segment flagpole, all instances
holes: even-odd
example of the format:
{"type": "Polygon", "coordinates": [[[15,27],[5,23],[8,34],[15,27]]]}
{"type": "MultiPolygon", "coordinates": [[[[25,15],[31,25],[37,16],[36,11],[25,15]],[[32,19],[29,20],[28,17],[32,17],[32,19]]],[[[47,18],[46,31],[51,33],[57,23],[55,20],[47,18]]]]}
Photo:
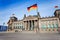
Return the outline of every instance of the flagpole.
{"type": "MultiPolygon", "coordinates": [[[[38,5],[37,5],[37,9],[36,12],[38,16],[38,5]]],[[[39,26],[38,26],[38,30],[37,30],[37,28],[36,28],[36,32],[39,30],[39,26]]],[[[39,21],[37,21],[38,23],[37,25],[39,25],[39,21]]],[[[37,4],[37,1],[36,1],[36,4],[37,4]]],[[[38,20],[39,20],[39,17],[38,17],[38,20]]]]}
{"type": "MultiPolygon", "coordinates": [[[[37,8],[36,12],[38,13],[38,6],[37,4],[37,8]]],[[[36,0],[36,4],[39,2],[36,0]]]]}
{"type": "Polygon", "coordinates": [[[37,10],[36,10],[38,14],[38,4],[37,6],[37,10]]]}

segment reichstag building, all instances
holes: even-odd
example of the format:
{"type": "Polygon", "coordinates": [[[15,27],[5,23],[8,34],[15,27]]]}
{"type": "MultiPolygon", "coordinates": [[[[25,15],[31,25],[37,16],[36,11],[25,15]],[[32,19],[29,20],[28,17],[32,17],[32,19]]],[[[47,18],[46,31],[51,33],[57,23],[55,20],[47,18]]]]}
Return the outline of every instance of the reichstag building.
{"type": "Polygon", "coordinates": [[[25,13],[23,19],[19,20],[17,20],[19,19],[14,16],[10,17],[10,18],[7,24],[8,24],[8,31],[16,31],[17,29],[18,32],[23,31],[30,31],[43,32],[57,32],[58,31],[58,27],[60,27],[60,9],[57,9],[56,11],[55,9],[54,16],[49,17],[51,16],[47,17],[41,17],[39,12],[38,11],[37,15],[32,15],[26,16],[26,15],[25,13]]]}

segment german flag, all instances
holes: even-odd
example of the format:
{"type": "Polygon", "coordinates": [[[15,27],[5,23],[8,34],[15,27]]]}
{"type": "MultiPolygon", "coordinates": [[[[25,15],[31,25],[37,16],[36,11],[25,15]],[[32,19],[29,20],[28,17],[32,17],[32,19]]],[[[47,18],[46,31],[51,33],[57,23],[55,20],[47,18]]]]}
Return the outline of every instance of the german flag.
{"type": "Polygon", "coordinates": [[[55,6],[55,8],[58,8],[58,6],[55,6]]]}
{"type": "Polygon", "coordinates": [[[35,10],[37,9],[37,4],[35,4],[27,8],[28,11],[35,10]]]}

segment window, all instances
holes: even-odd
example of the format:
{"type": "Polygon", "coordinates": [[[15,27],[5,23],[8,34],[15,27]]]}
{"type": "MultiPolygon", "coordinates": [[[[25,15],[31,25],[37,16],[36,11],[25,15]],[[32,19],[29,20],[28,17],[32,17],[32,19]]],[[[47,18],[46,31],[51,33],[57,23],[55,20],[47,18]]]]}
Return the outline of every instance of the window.
{"type": "Polygon", "coordinates": [[[58,24],[55,24],[55,28],[58,28],[58,24]]]}
{"type": "Polygon", "coordinates": [[[51,31],[51,29],[48,30],[51,31]]]}
{"type": "Polygon", "coordinates": [[[19,23],[18,24],[19,26],[19,23]]]}
{"type": "Polygon", "coordinates": [[[15,30],[15,25],[14,28],[15,30]]]}
{"type": "Polygon", "coordinates": [[[15,25],[14,28],[15,30],[15,25]]]}
{"type": "Polygon", "coordinates": [[[60,14],[60,12],[57,13],[60,14]]]}
{"type": "Polygon", "coordinates": [[[52,24],[52,28],[55,28],[54,25],[55,24],[52,24]]]}
{"type": "Polygon", "coordinates": [[[21,30],[23,28],[21,25],[21,30]]]}
{"type": "Polygon", "coordinates": [[[21,25],[20,28],[21,30],[21,25]]]}
{"type": "Polygon", "coordinates": [[[17,30],[17,25],[16,28],[17,30]]]}
{"type": "Polygon", "coordinates": [[[53,31],[55,31],[54,28],[53,31]]]}
{"type": "Polygon", "coordinates": [[[48,24],[48,28],[51,28],[51,26],[52,25],[48,24]]]}
{"type": "Polygon", "coordinates": [[[46,25],[44,24],[43,23],[41,28],[43,29],[46,29],[46,25]]]}

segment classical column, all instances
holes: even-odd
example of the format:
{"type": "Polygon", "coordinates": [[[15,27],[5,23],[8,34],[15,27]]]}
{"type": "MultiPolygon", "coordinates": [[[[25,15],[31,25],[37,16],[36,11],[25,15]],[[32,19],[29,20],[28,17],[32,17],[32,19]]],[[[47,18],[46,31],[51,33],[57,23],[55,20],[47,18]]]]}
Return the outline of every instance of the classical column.
{"type": "Polygon", "coordinates": [[[34,31],[37,31],[37,20],[34,20],[34,31]]]}
{"type": "Polygon", "coordinates": [[[28,22],[27,20],[26,29],[27,31],[28,29],[28,22]]]}
{"type": "Polygon", "coordinates": [[[27,30],[27,21],[24,21],[25,30],[27,30]]]}
{"type": "Polygon", "coordinates": [[[30,21],[28,21],[28,30],[30,30],[30,21]]]}
{"type": "Polygon", "coordinates": [[[39,30],[41,33],[42,27],[41,23],[42,25],[41,21],[42,22],[39,18],[39,30]]]}
{"type": "Polygon", "coordinates": [[[33,30],[33,21],[31,19],[31,30],[33,30]]]}
{"type": "Polygon", "coordinates": [[[39,22],[40,22],[38,18],[37,23],[37,31],[39,31],[39,22]]]}
{"type": "Polygon", "coordinates": [[[26,29],[26,25],[24,20],[25,31],[26,29]]]}

